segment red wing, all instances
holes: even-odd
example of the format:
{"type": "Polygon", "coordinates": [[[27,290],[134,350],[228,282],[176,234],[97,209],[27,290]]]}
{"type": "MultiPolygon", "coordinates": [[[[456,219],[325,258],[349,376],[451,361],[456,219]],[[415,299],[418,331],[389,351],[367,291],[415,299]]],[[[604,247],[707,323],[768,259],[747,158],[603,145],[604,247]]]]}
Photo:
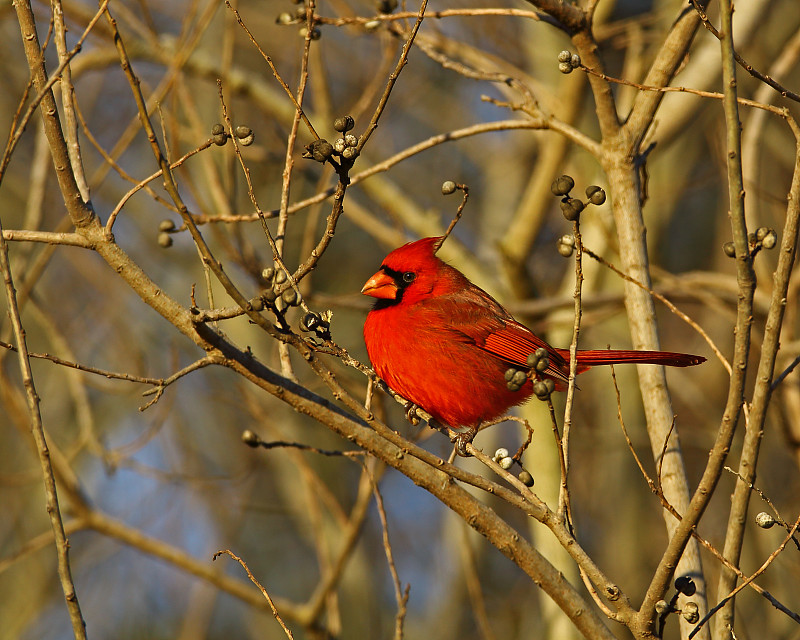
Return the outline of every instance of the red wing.
{"type": "Polygon", "coordinates": [[[545,374],[566,381],[569,370],[568,363],[559,352],[523,325],[513,319],[507,311],[488,294],[475,286],[444,298],[440,298],[437,303],[448,325],[462,334],[478,347],[510,364],[527,370],[527,357],[541,347],[548,351],[550,365],[545,374]]]}

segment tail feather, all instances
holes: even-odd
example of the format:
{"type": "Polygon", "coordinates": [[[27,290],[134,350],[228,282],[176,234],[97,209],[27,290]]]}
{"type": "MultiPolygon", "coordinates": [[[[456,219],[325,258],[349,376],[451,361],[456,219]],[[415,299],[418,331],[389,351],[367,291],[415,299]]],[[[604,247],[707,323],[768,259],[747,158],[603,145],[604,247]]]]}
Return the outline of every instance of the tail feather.
{"type": "MultiPolygon", "coordinates": [[[[578,350],[577,355],[579,370],[595,366],[627,363],[646,364],[657,364],[667,366],[683,367],[701,364],[707,359],[701,356],[682,353],[659,351],[633,350],[578,350]]],[[[565,359],[569,360],[569,349],[558,349],[558,351],[565,359]]]]}

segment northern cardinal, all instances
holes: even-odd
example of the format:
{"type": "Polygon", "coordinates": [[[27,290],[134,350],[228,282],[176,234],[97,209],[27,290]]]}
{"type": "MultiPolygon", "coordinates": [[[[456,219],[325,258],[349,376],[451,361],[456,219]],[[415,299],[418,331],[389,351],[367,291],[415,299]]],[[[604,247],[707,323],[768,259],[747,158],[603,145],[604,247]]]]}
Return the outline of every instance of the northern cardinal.
{"type": "MultiPolygon", "coordinates": [[[[364,285],[361,292],[377,299],[364,324],[364,337],[369,357],[376,372],[390,388],[431,415],[439,424],[474,435],[480,423],[500,417],[511,407],[526,401],[533,394],[533,383],[527,378],[516,392],[510,388],[505,375],[509,367],[529,372],[528,356],[543,347],[547,353],[547,368],[537,375],[554,380],[556,389],[564,389],[569,373],[569,349],[554,348],[512,317],[508,311],[486,292],[471,282],[459,271],[434,255],[444,238],[430,237],[406,244],[391,252],[384,260],[380,268],[364,285]]],[[[674,352],[622,350],[583,350],[577,352],[577,372],[583,372],[593,366],[622,363],[644,363],[683,367],[703,363],[704,357],[674,352]]]]}

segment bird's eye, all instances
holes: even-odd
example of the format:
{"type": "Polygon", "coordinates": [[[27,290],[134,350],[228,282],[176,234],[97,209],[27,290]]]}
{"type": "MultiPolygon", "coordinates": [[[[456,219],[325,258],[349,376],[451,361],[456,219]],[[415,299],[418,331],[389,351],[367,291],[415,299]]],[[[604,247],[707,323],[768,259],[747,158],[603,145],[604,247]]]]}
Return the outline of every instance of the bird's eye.
{"type": "Polygon", "coordinates": [[[404,272],[402,275],[402,279],[406,284],[410,283],[414,281],[417,275],[413,272],[407,271],[409,272],[404,272]]]}

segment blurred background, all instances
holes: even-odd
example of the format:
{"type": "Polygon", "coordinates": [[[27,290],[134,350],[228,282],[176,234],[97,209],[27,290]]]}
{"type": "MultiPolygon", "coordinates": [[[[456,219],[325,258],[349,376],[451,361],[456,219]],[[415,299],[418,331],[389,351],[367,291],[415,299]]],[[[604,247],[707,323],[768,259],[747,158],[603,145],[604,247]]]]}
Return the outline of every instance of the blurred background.
{"type": "MultiPolygon", "coordinates": [[[[170,385],[153,405],[152,384],[114,379],[35,359],[33,368],[70,539],[73,574],[90,638],[285,638],[239,565],[211,554],[227,547],[242,557],[271,595],[297,638],[388,638],[394,633],[397,609],[378,510],[358,460],[287,449],[250,449],[241,442],[242,431],[337,451],[352,445],[226,369],[203,368],[170,385]],[[338,562],[342,567],[313,621],[303,609],[338,562]]],[[[550,130],[467,128],[527,117],[503,105],[524,99],[511,85],[490,79],[512,77],[531,90],[543,109],[595,140],[599,135],[585,73],[560,74],[555,56],[571,42],[523,3],[440,0],[428,10],[518,9],[517,16],[458,15],[426,19],[377,130],[357,162],[334,240],[302,290],[311,309],[332,311],[332,338],[366,364],[361,328],[370,303],[358,291],[390,248],[445,230],[459,198],[441,196],[443,180],[468,184],[470,202],[441,254],[556,346],[568,347],[573,323],[574,262],[557,254],[557,239],[571,230],[548,186],[562,172],[575,176],[578,194],[589,184],[607,185],[594,157],[550,130]],[[400,159],[396,155],[428,140],[427,148],[400,159]]],[[[172,161],[202,144],[222,117],[216,81],[220,79],[232,122],[253,128],[256,142],[243,150],[258,204],[265,212],[278,209],[293,107],[260,54],[220,0],[124,0],[110,5],[172,161]]],[[[720,249],[729,239],[723,108],[718,100],[668,93],[642,147],[655,144],[647,158],[645,219],[655,287],[702,327],[730,358],[737,297],[734,263],[720,249]]],[[[385,503],[389,537],[401,583],[410,585],[405,638],[577,638],[574,628],[521,571],[408,478],[370,463],[385,503]]],[[[203,353],[146,305],[91,250],[14,241],[11,259],[30,351],[141,378],[164,379],[202,357],[203,353]]],[[[600,369],[582,375],[574,409],[571,482],[578,539],[637,605],[666,543],[661,508],[644,481],[622,436],[610,372],[600,369]]],[[[55,568],[52,537],[15,354],[3,347],[0,361],[0,638],[54,640],[72,636],[55,568]]],[[[157,170],[105,19],[100,19],[72,65],[84,166],[94,208],[104,222],[128,189],[157,170]]],[[[316,5],[323,21],[309,53],[306,111],[321,136],[334,140],[333,118],[350,113],[363,132],[400,53],[405,20],[361,22],[378,14],[370,2],[334,0],[316,5]]],[[[181,192],[212,249],[241,289],[257,296],[272,257],[231,144],[202,151],[175,170],[181,192]]],[[[195,284],[200,308],[231,306],[220,287],[209,302],[203,269],[188,232],[170,233],[171,247],[159,246],[159,226],[165,219],[181,225],[157,179],[126,202],[113,229],[116,240],[166,293],[188,307],[195,284]]],[[[703,354],[709,363],[667,373],[691,487],[695,487],[717,430],[727,394],[728,374],[696,331],[660,305],[657,316],[663,349],[703,354]]],[[[791,132],[781,119],[757,110],[741,109],[748,226],[781,229],[796,150],[791,132]]],[[[4,229],[70,230],[38,115],[17,147],[0,185],[0,212],[4,229]]],[[[639,82],[685,2],[600,1],[595,30],[609,74],[639,82]]],[[[736,48],[748,62],[790,88],[800,88],[800,19],[795,0],[754,0],[735,9],[736,48]]],[[[800,508],[800,379],[796,370],[777,387],[766,425],[757,486],[791,522],[800,508]]],[[[235,3],[245,23],[293,90],[298,84],[304,42],[291,0],[235,3]]],[[[630,347],[619,276],[587,258],[584,264],[582,347],[630,347]]],[[[0,9],[0,121],[9,130],[29,79],[16,16],[9,2],[0,9]]],[[[534,427],[534,441],[524,458],[541,497],[554,504],[559,469],[546,409],[536,399],[518,410],[534,427]]],[[[800,638],[799,627],[748,588],[737,599],[738,638],[800,638]]],[[[675,84],[716,92],[721,86],[718,41],[701,28],[675,84]]],[[[286,263],[295,268],[324,231],[330,199],[293,211],[286,228],[286,263]]],[[[624,423],[649,472],[655,474],[633,366],[617,368],[624,423]]],[[[789,607],[800,611],[800,553],[790,545],[758,582],[789,607]]],[[[311,137],[300,126],[289,202],[300,203],[335,184],[331,170],[299,156],[311,137]]],[[[619,263],[610,203],[588,209],[582,220],[583,243],[612,263],[619,263]]],[[[529,536],[575,585],[581,581],[543,527],[489,496],[481,498],[529,536]]],[[[230,339],[278,371],[281,367],[277,344],[240,317],[218,325],[230,339]]],[[[452,447],[442,434],[406,423],[401,406],[379,395],[375,410],[394,428],[445,458],[452,447]]],[[[777,252],[759,254],[752,355],[757,358],[777,252]]],[[[754,572],[783,539],[782,531],[748,526],[741,569],[754,572]]],[[[699,533],[721,547],[734,476],[726,471],[699,533]]],[[[790,286],[778,373],[800,354],[797,276],[790,286]]],[[[515,422],[484,431],[475,442],[486,451],[519,446],[526,436],[515,422]]],[[[797,117],[800,108],[739,70],[739,95],[787,107],[797,117]]],[[[63,5],[71,48],[98,6],[76,0],[63,5]]],[[[365,397],[366,377],[330,358],[328,363],[355,396],[365,397]]],[[[301,383],[327,398],[325,386],[298,360],[293,369],[301,383]]],[[[612,84],[623,119],[638,89],[612,84]]],[[[52,7],[35,1],[40,39],[47,37],[52,7]]],[[[13,342],[3,296],[0,341],[13,342]]],[[[704,556],[711,586],[720,566],[704,556]]],[[[45,53],[51,71],[59,64],[51,42],[45,53]]],[[[476,473],[489,473],[471,461],[457,461],[476,473]]],[[[740,434],[728,462],[735,468],[740,434]]],[[[765,509],[754,495],[750,514],[765,509]]],[[[677,637],[674,621],[664,637],[677,637]]]]}

